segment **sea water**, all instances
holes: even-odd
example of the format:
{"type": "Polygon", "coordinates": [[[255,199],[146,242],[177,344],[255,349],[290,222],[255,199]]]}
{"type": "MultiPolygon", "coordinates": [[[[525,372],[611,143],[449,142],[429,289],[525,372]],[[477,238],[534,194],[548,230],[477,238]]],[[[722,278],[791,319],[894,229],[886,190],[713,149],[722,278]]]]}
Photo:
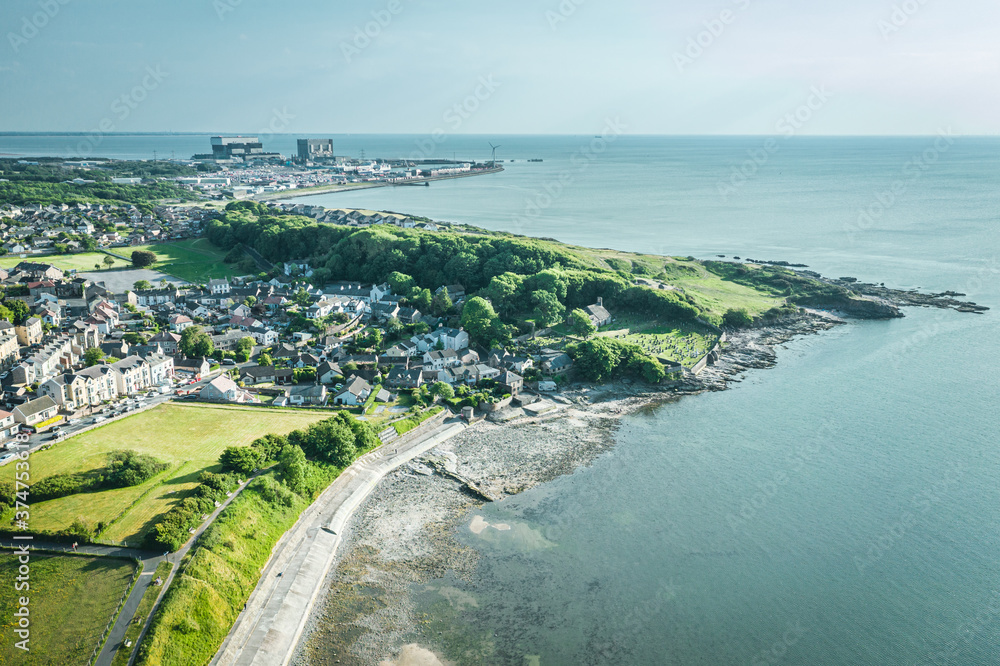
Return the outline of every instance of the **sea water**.
{"type": "MultiPolygon", "coordinates": [[[[692,398],[624,419],[615,449],[586,468],[475,513],[519,529],[459,534],[482,554],[475,584],[463,585],[479,602],[450,621],[468,634],[493,637],[499,664],[1000,664],[1000,454],[997,443],[1000,342],[996,310],[984,315],[911,308],[903,320],[855,323],[783,346],[776,369],[751,372],[730,391],[692,398]],[[518,538],[532,529],[546,540],[518,538]]],[[[953,139],[947,137],[783,140],[762,165],[753,160],[765,138],[621,138],[594,154],[590,137],[510,140],[518,158],[544,157],[544,163],[514,162],[504,174],[415,188],[380,189],[301,199],[328,205],[388,209],[599,247],[709,258],[718,254],[804,263],[821,272],[930,291],[957,290],[983,305],[1000,306],[1000,162],[995,139],[953,139]]],[[[418,595],[431,610],[433,597],[418,595]]]]}
{"type": "MultiPolygon", "coordinates": [[[[721,255],[801,262],[820,272],[935,292],[953,289],[994,310],[984,315],[909,308],[905,320],[855,323],[783,346],[775,369],[750,372],[729,391],[695,397],[624,419],[615,448],[586,468],[479,511],[488,521],[515,525],[510,532],[459,533],[482,554],[475,584],[465,585],[479,605],[449,618],[456,630],[494,637],[498,664],[1000,664],[1000,454],[997,443],[1000,340],[996,310],[1000,303],[1000,139],[952,137],[945,128],[938,136],[902,138],[672,137],[450,137],[431,151],[437,157],[488,160],[490,140],[500,144],[505,173],[412,187],[385,188],[300,198],[306,203],[396,211],[591,246],[705,258],[721,255]],[[526,530],[536,530],[542,539],[515,540],[526,530]]],[[[152,149],[207,152],[208,137],[114,137],[103,144],[110,157],[151,157],[152,149]]],[[[411,155],[427,137],[334,137],[341,154],[395,157],[411,155]]],[[[65,139],[2,136],[0,153],[57,154],[65,139]]],[[[273,148],[290,154],[294,137],[285,136],[273,148]]]]}

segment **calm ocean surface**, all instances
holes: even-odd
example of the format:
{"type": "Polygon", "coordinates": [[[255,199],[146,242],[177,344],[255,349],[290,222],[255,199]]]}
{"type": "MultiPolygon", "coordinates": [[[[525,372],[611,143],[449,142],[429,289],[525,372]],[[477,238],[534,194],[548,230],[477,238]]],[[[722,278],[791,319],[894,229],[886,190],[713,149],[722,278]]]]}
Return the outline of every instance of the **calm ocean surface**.
{"type": "MultiPolygon", "coordinates": [[[[515,530],[460,536],[483,554],[476,585],[462,585],[479,603],[455,620],[457,631],[494,636],[502,664],[1000,664],[1000,454],[997,443],[1000,385],[1000,139],[869,138],[853,139],[775,138],[769,156],[764,138],[620,137],[604,145],[588,137],[501,137],[498,157],[515,160],[502,175],[436,183],[428,188],[389,188],[304,198],[305,202],[401,211],[586,245],[708,258],[718,254],[802,262],[823,273],[934,291],[953,289],[995,310],[981,316],[926,309],[910,310],[902,321],[857,323],[785,345],[775,369],[752,372],[730,391],[691,398],[625,420],[615,448],[592,466],[480,511],[489,522],[507,522],[515,530]],[[733,170],[743,167],[752,175],[733,179],[733,170]],[[764,164],[748,168],[751,152],[764,164]]],[[[208,137],[144,137],[106,137],[100,149],[117,158],[206,151],[208,137]]],[[[339,153],[408,156],[421,137],[335,137],[339,153]]],[[[59,154],[68,139],[0,136],[0,153],[59,154]]],[[[435,149],[438,156],[488,159],[488,137],[451,137],[435,149]]],[[[274,149],[289,153],[295,137],[274,137],[274,149]]]]}

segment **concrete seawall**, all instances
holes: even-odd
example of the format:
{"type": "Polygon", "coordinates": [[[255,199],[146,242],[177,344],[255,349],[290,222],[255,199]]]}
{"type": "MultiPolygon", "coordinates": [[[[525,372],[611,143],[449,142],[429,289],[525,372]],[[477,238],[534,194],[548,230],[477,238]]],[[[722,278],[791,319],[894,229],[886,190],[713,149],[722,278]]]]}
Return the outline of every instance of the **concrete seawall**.
{"type": "Polygon", "coordinates": [[[284,666],[290,662],[312,610],[323,589],[323,584],[335,560],[344,529],[356,510],[386,474],[432,449],[465,429],[464,422],[421,425],[421,432],[408,432],[406,440],[383,446],[355,461],[302,515],[297,523],[279,540],[257,586],[212,663],[221,666],[284,666]]]}

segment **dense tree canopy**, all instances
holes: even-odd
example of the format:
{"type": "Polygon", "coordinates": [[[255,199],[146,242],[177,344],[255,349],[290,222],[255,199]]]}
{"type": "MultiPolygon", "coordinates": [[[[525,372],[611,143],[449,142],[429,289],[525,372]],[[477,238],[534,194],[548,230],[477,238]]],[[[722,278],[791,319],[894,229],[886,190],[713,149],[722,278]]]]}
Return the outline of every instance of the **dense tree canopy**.
{"type": "Polygon", "coordinates": [[[189,358],[207,356],[211,356],[214,350],[214,345],[210,336],[200,326],[190,326],[181,333],[181,339],[179,343],[180,350],[189,358]]]}
{"type": "Polygon", "coordinates": [[[638,346],[612,338],[598,337],[569,345],[567,351],[574,359],[574,368],[589,380],[597,382],[607,381],[618,375],[627,374],[642,378],[653,383],[661,381],[666,375],[661,363],[647,354],[638,346]]]}
{"type": "Polygon", "coordinates": [[[572,332],[582,337],[587,338],[594,334],[598,330],[590,318],[582,309],[574,309],[567,318],[567,324],[572,332]]]}
{"type": "Polygon", "coordinates": [[[104,351],[97,347],[90,347],[85,350],[84,355],[84,361],[86,366],[89,367],[96,365],[102,362],[105,357],[104,351]]]}
{"type": "MultiPolygon", "coordinates": [[[[570,248],[545,240],[485,233],[430,232],[379,225],[362,228],[321,224],[303,216],[287,215],[258,202],[235,202],[228,205],[224,216],[210,222],[205,232],[210,241],[227,250],[242,244],[255,249],[270,261],[308,260],[315,269],[312,281],[319,284],[334,280],[352,280],[377,283],[387,281],[394,291],[423,313],[443,314],[448,311],[446,299],[429,291],[448,284],[461,283],[469,294],[487,299],[504,323],[514,324],[531,315],[547,324],[563,320],[567,309],[586,307],[602,296],[607,306],[670,319],[694,321],[701,313],[694,300],[681,291],[656,289],[632,284],[631,275],[589,264],[570,248]]],[[[503,339],[504,328],[480,329],[480,339],[503,339]]]]}
{"type": "Polygon", "coordinates": [[[504,342],[510,337],[505,325],[501,322],[498,315],[490,303],[481,297],[473,297],[467,301],[463,309],[461,320],[462,325],[472,340],[486,348],[495,347],[504,342]]]}

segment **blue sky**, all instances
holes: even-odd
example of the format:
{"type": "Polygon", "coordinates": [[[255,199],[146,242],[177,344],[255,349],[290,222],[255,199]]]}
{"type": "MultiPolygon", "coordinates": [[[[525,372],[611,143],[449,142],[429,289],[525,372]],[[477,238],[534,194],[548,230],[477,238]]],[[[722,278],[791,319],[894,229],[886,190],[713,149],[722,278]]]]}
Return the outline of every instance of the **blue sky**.
{"type": "Polygon", "coordinates": [[[791,113],[797,134],[932,134],[949,126],[957,134],[998,134],[1000,122],[1000,5],[993,0],[845,0],[835,3],[776,0],[724,0],[698,3],[667,0],[507,0],[493,3],[445,0],[40,0],[4,0],[0,6],[0,131],[91,131],[103,123],[116,131],[291,132],[356,133],[596,133],[611,118],[620,118],[634,134],[772,134],[791,113]]]}

